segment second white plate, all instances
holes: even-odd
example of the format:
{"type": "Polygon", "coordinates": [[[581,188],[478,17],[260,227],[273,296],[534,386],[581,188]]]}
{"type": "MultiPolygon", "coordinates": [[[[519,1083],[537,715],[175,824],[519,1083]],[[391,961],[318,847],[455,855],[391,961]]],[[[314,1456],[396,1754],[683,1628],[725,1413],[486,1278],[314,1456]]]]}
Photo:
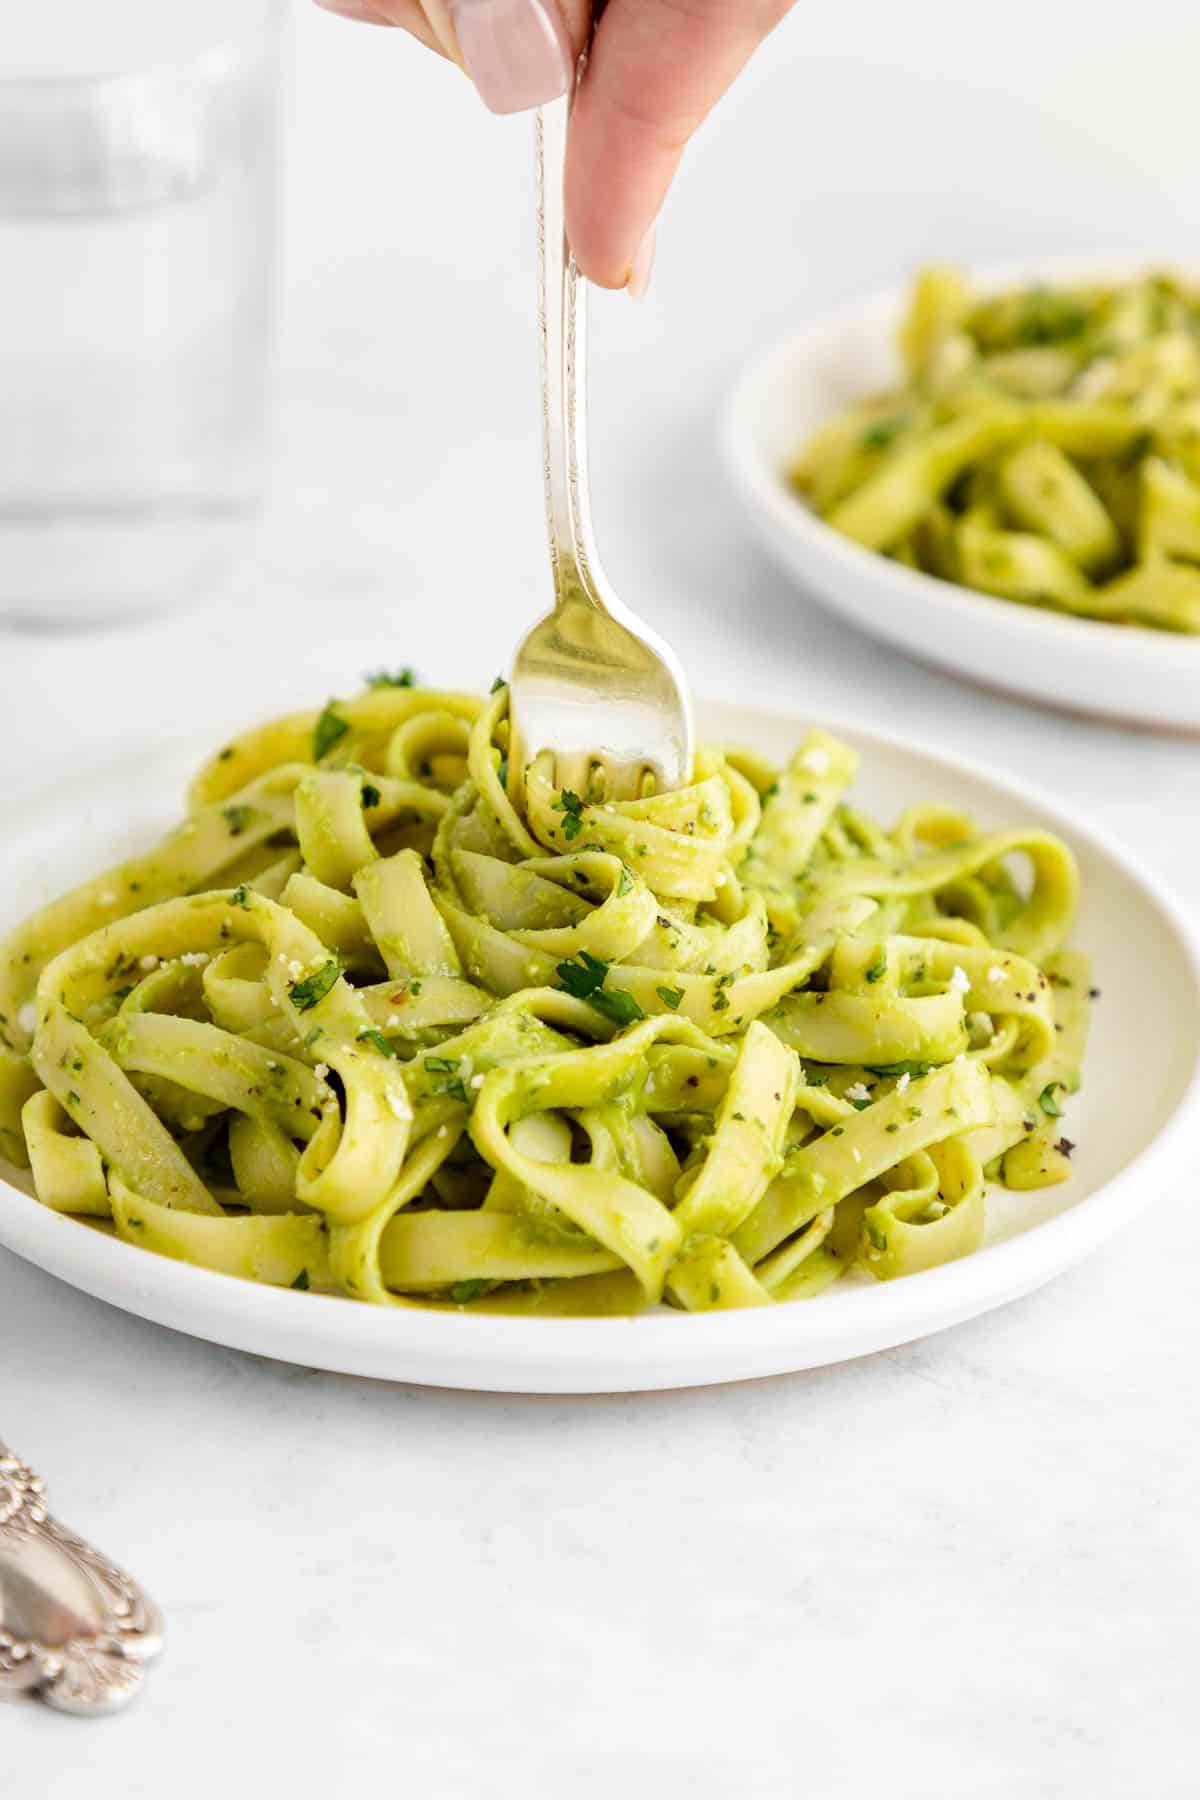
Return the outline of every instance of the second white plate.
{"type": "MultiPolygon", "coordinates": [[[[982,826],[1036,825],[1064,835],[1080,858],[1084,900],[1075,940],[1092,951],[1101,989],[1082,1093],[1070,1102],[1064,1128],[1077,1145],[1071,1182],[1026,1194],[995,1191],[989,1199],[986,1248],[964,1260],[892,1283],[847,1279],[809,1302],[717,1314],[648,1313],[635,1318],[528,1319],[374,1307],[336,1297],[264,1287],[162,1258],[51,1212],[0,1172],[0,1244],[84,1291],[148,1319],[224,1345],[335,1371],[443,1386],[531,1392],[612,1392],[703,1384],[809,1368],[886,1348],[947,1327],[1028,1292],[1082,1257],[1186,1171],[1200,1117],[1200,944],[1180,913],[1118,850],[1041,796],[971,765],[846,722],[824,721],[860,749],[864,764],[856,792],[865,807],[887,820],[918,799],[939,802],[972,814],[982,826]]],[[[83,765],[69,787],[22,801],[0,800],[0,832],[7,851],[0,933],[73,882],[154,842],[180,815],[184,785],[208,746],[192,741],[155,746],[103,769],[83,765]]],[[[782,763],[810,720],[709,705],[699,715],[702,732],[719,741],[745,742],[782,763]]]]}
{"type": "MultiPolygon", "coordinates": [[[[728,399],[721,441],[729,473],[762,542],[811,596],[907,652],[982,683],[1044,703],[1153,728],[1200,732],[1200,638],[1081,619],[984,595],[907,568],[840,536],[805,506],[787,484],[784,468],[816,427],[868,392],[897,383],[902,373],[893,340],[907,301],[907,290],[898,288],[874,297],[835,318],[814,324],[768,350],[745,371],[728,399]]],[[[1099,269],[1095,262],[1050,269],[1054,279],[1132,273],[1133,267],[1099,269]]],[[[979,277],[983,286],[1029,278],[1030,270],[1008,269],[979,277]]]]}

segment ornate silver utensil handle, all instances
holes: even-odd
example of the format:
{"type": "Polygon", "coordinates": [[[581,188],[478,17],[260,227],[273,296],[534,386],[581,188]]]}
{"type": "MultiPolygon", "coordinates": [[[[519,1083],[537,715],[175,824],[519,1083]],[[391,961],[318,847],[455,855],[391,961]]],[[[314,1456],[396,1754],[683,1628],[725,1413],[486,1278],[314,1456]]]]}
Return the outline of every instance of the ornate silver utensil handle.
{"type": "Polygon", "coordinates": [[[56,1521],[46,1508],[42,1481],[0,1441],[0,1697],[30,1693],[63,1711],[86,1716],[116,1711],[135,1696],[146,1664],[161,1647],[161,1620],[156,1608],[135,1582],[96,1550],[56,1521]]]}

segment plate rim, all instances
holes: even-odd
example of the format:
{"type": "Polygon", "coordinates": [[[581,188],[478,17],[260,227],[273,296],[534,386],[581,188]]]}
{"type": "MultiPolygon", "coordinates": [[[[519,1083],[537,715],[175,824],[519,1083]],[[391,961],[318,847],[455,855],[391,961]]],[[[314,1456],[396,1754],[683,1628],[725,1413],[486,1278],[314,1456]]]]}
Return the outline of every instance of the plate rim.
{"type": "MultiPolygon", "coordinates": [[[[814,551],[848,583],[889,584],[898,597],[917,598],[953,627],[981,623],[1031,652],[1077,658],[1091,648],[1097,660],[1134,659],[1146,675],[1170,669],[1177,676],[1180,658],[1195,663],[1195,679],[1200,685],[1200,637],[1082,618],[1003,599],[899,564],[841,535],[785,488],[779,468],[771,466],[758,445],[759,394],[799,360],[812,361],[819,347],[900,314],[910,285],[898,282],[876,288],[839,309],[813,318],[759,351],[737,374],[722,403],[718,434],[722,462],[737,493],[756,520],[765,518],[794,549],[814,551]]],[[[1038,275],[1082,279],[1120,276],[1170,259],[1109,257],[1020,260],[965,269],[984,289],[1038,275]]],[[[903,636],[831,596],[826,584],[814,577],[808,590],[820,603],[919,655],[903,636]]],[[[1079,702],[1105,717],[1134,718],[1098,702],[1079,702]]],[[[1137,720],[1156,729],[1178,729],[1178,722],[1137,720]]],[[[1200,704],[1196,706],[1194,728],[1200,729],[1200,704]]],[[[1009,691],[1030,694],[1001,682],[1009,691]]]]}
{"type": "MultiPolygon", "coordinates": [[[[544,1318],[455,1313],[449,1338],[446,1315],[419,1307],[361,1307],[336,1296],[272,1288],[155,1255],[54,1213],[0,1176],[0,1246],[95,1298],[194,1338],[284,1360],[386,1380],[504,1392],[579,1393],[665,1389],[823,1366],[932,1334],[1033,1291],[1084,1257],[1141,1212],[1157,1191],[1152,1178],[1177,1156],[1190,1129],[1200,1122],[1200,1030],[1197,1026],[1190,1051],[1191,1065],[1174,1109],[1161,1128],[1115,1176],[1053,1217],[959,1260],[898,1281],[844,1289],[836,1295],[837,1316],[799,1305],[682,1316],[666,1313],[600,1318],[544,1318]],[[503,1365],[498,1379],[488,1377],[492,1359],[503,1365]],[[320,1320],[318,1340],[304,1322],[320,1320]]],[[[1045,814],[1074,847],[1084,847],[1124,875],[1159,918],[1200,994],[1200,928],[1174,890],[1114,835],[1072,812],[1041,786],[910,733],[892,733],[849,713],[798,713],[725,700],[697,703],[700,717],[751,713],[775,728],[799,730],[812,723],[857,740],[871,756],[893,749],[932,760],[994,791],[999,798],[1045,814]]],[[[94,782],[107,786],[130,763],[181,756],[211,738],[206,725],[193,725],[140,749],[127,748],[89,769],[94,782]]],[[[2,810],[16,822],[58,789],[43,782],[6,797],[2,810]]]]}

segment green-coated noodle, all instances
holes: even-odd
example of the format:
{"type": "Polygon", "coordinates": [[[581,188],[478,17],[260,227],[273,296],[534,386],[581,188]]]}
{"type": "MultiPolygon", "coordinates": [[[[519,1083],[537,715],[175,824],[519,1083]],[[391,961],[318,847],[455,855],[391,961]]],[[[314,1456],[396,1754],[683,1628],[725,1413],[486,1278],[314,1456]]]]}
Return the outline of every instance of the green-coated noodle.
{"type": "MultiPolygon", "coordinates": [[[[0,1152],[30,1162],[37,1195],[51,1209],[102,1222],[128,1242],[235,1276],[373,1301],[553,1315],[656,1305],[706,1312],[814,1296],[850,1270],[887,1280],[970,1253],[984,1240],[989,1177],[1020,1188],[1064,1179],[1071,1151],[1060,1117],[1080,1078],[1089,1003],[1087,960],[1066,948],[1079,885],[1070,852],[1040,830],[981,831],[958,811],[915,804],[889,829],[849,803],[858,759],[844,743],[813,730],[778,772],[749,752],[701,747],[689,786],[628,802],[559,791],[542,761],[517,782],[507,768],[507,700],[385,687],[265,726],[225,746],[193,784],[190,816],[157,850],[51,904],[0,946],[0,1152]]],[[[1073,542],[1099,541],[1098,522],[1077,494],[1073,542]]],[[[1173,532],[1185,532],[1186,510],[1164,486],[1173,532]]]]}
{"type": "Polygon", "coordinates": [[[807,503],[841,533],[912,568],[1004,599],[1098,620],[1184,633],[1200,633],[1200,289],[1181,277],[1166,273],[1065,287],[1033,285],[981,297],[953,271],[932,269],[919,276],[898,338],[907,374],[902,386],[865,398],[819,428],[792,463],[788,478],[807,503]]]}

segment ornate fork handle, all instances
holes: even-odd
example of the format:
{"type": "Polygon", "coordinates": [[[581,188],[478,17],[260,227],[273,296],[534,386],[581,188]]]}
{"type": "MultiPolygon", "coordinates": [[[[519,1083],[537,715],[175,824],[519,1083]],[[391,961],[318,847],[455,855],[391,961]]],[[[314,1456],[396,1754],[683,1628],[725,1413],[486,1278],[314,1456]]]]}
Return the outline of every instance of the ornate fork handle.
{"type": "Polygon", "coordinates": [[[161,1647],[161,1620],[156,1608],[133,1580],[90,1545],[60,1524],[47,1510],[42,1480],[0,1441],[0,1697],[33,1693],[61,1711],[83,1715],[107,1713],[124,1706],[138,1692],[146,1664],[161,1647]]]}

